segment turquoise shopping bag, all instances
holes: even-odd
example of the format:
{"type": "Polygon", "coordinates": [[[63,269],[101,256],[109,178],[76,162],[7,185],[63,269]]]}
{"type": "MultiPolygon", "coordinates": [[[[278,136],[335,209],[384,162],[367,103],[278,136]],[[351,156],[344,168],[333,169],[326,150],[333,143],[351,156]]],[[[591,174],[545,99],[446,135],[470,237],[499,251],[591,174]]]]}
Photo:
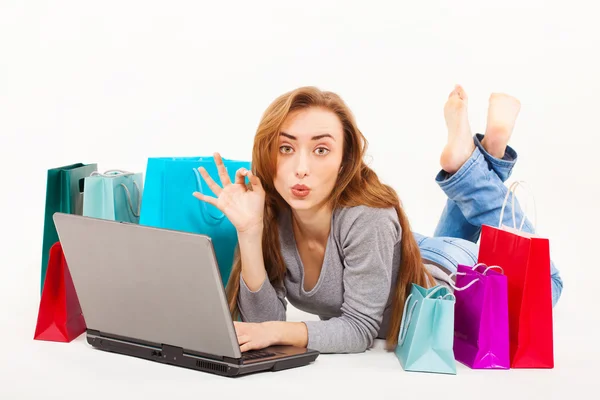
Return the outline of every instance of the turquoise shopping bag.
{"type": "MultiPolygon", "coordinates": [[[[216,197],[199,174],[198,170],[200,166],[204,167],[209,175],[220,185],[220,180],[215,162],[213,157],[184,157],[182,158],[149,158],[146,171],[146,178],[144,186],[140,219],[140,224],[150,226],[206,235],[210,237],[214,247],[223,285],[227,285],[233,262],[234,254],[237,244],[237,231],[227,217],[217,208],[194,197],[192,193],[196,191],[206,195],[216,197]]],[[[225,159],[223,161],[231,180],[235,182],[235,173],[240,168],[250,169],[250,162],[225,159]]]]}
{"type": "Polygon", "coordinates": [[[406,300],[400,330],[398,343],[395,352],[404,370],[409,371],[456,374],[456,363],[453,350],[454,330],[454,315],[455,297],[447,287],[439,285],[429,289],[413,284],[411,293],[406,300]]]}
{"type": "Polygon", "coordinates": [[[133,223],[139,223],[140,210],[142,197],[143,183],[143,174],[130,172],[119,170],[109,170],[104,173],[96,172],[85,178],[84,186],[83,215],[90,217],[133,223]]]}

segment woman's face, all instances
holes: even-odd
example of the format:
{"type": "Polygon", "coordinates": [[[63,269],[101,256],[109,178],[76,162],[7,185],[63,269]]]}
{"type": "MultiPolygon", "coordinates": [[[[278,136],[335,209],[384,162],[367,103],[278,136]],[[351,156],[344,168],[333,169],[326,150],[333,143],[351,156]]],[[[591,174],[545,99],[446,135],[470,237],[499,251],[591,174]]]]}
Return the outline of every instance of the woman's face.
{"type": "Polygon", "coordinates": [[[299,110],[289,114],[284,123],[279,134],[279,151],[277,161],[277,169],[274,182],[275,188],[285,201],[295,210],[309,210],[319,208],[326,202],[336,183],[342,162],[344,139],[342,124],[336,114],[325,109],[313,107],[307,109],[299,110]]]}

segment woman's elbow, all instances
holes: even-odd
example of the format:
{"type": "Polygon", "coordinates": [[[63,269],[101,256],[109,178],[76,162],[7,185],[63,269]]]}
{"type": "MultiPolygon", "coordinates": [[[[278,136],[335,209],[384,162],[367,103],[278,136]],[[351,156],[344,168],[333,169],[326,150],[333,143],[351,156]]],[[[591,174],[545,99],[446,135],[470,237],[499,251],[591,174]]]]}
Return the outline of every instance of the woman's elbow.
{"type": "Polygon", "coordinates": [[[347,343],[346,353],[362,353],[371,348],[374,342],[375,337],[369,333],[364,333],[357,335],[357,338],[351,343],[347,343]]]}

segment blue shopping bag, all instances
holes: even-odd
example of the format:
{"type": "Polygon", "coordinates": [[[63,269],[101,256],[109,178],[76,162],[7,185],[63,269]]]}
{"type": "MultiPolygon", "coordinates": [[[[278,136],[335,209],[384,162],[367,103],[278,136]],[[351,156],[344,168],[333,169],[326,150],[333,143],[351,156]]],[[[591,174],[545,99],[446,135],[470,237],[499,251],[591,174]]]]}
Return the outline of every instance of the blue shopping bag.
{"type": "Polygon", "coordinates": [[[395,352],[404,370],[409,371],[456,374],[456,363],[453,350],[454,332],[454,314],[455,298],[453,293],[446,286],[438,285],[430,289],[426,289],[413,283],[411,293],[407,298],[401,323],[398,343],[395,352]]]}
{"type": "Polygon", "coordinates": [[[84,182],[83,205],[83,216],[133,223],[139,223],[140,210],[142,197],[143,185],[143,174],[130,172],[119,170],[110,170],[103,173],[97,171],[85,178],[84,182]]]}
{"type": "MultiPolygon", "coordinates": [[[[182,157],[180,158],[149,158],[147,165],[140,219],[140,224],[162,228],[206,235],[210,237],[214,247],[223,285],[227,284],[232,267],[235,249],[237,245],[237,231],[227,217],[217,208],[194,197],[192,193],[196,191],[208,196],[217,197],[206,184],[198,171],[199,166],[204,167],[209,175],[220,185],[220,180],[215,162],[213,157],[182,157]]],[[[236,161],[223,158],[223,162],[228,171],[231,181],[235,182],[235,173],[240,168],[250,169],[250,161],[236,161]]]]}

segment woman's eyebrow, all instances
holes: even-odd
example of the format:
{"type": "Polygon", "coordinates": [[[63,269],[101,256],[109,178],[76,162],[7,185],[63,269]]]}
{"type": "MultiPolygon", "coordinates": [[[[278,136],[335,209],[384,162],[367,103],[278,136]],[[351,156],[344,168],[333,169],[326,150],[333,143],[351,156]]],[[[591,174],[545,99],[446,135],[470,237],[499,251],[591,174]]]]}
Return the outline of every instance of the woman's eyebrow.
{"type": "MultiPolygon", "coordinates": [[[[324,134],[317,135],[312,137],[311,140],[318,140],[328,137],[334,140],[335,142],[335,140],[332,135],[328,133],[324,133],[324,134]]],[[[281,132],[280,135],[288,138],[292,140],[297,140],[297,137],[294,136],[284,132],[281,132]]]]}

